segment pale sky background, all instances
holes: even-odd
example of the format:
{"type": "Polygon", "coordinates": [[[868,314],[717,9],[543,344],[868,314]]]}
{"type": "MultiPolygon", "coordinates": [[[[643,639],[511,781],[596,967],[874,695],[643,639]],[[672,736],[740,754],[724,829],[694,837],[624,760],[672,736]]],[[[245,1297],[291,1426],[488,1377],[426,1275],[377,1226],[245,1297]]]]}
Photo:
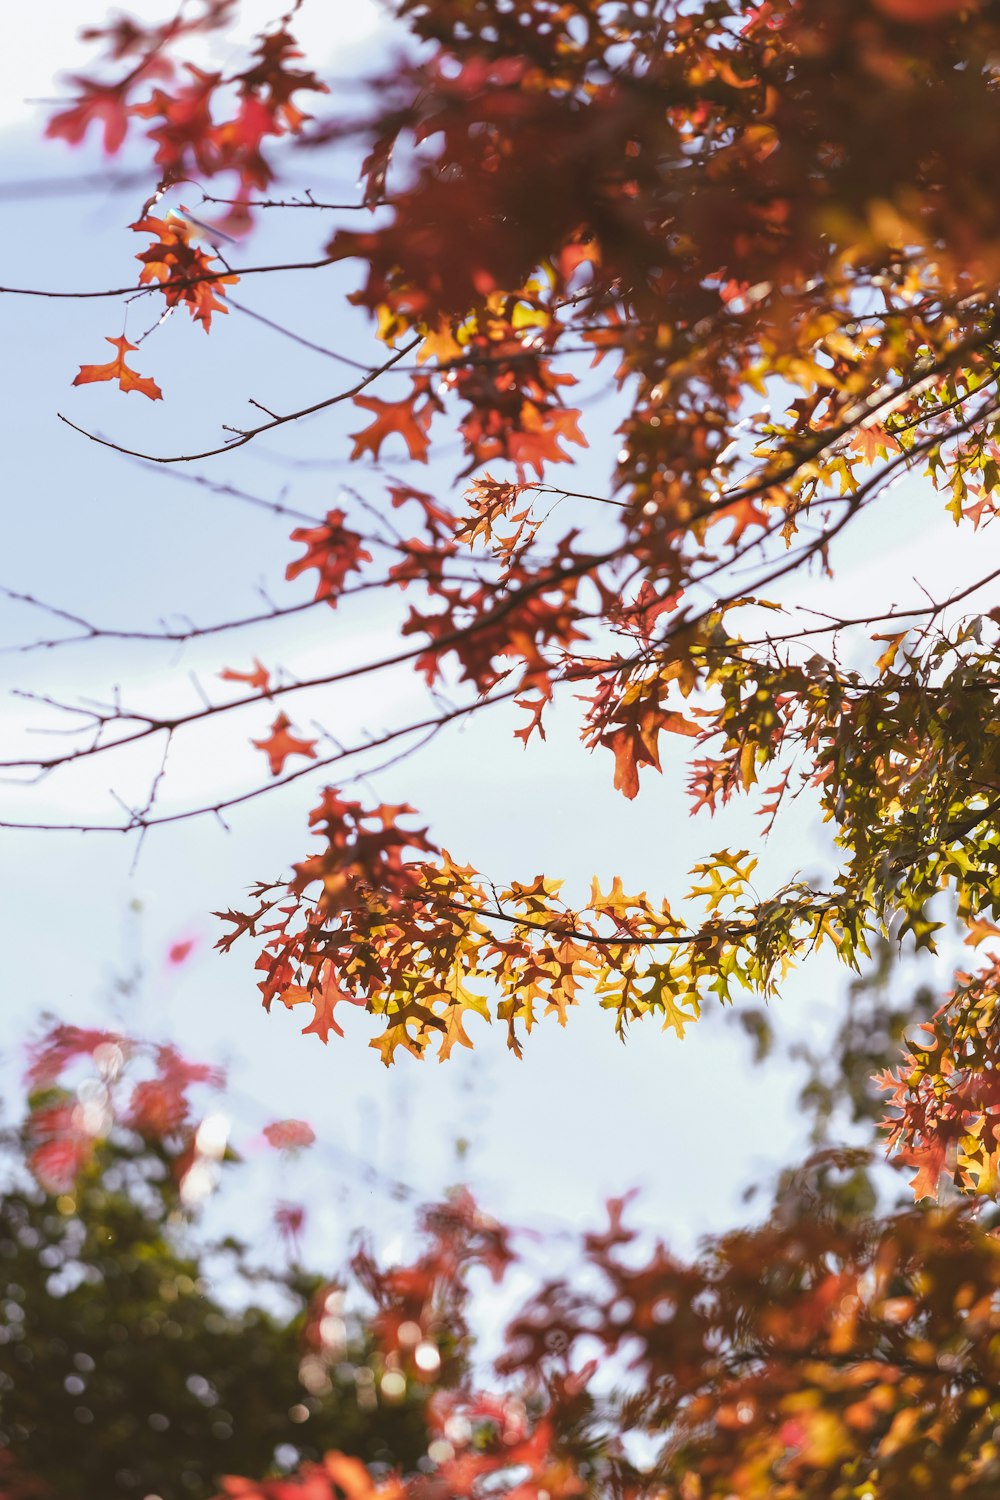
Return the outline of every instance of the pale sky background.
{"type": "MultiPolygon", "coordinates": [[[[429,1198],[465,1172],[487,1207],[516,1223],[566,1230],[596,1222],[603,1198],[638,1184],[637,1216],[679,1247],[734,1220],[742,1189],[796,1155],[795,1078],[782,1067],[754,1071],[739,1033],[712,1014],[682,1042],[648,1022],[620,1046],[607,1015],[584,1002],[564,1033],[549,1019],[529,1038],[521,1064],[506,1053],[501,1028],[470,1024],[478,1048],[441,1066],[404,1057],[388,1072],[367,1045],[370,1021],[349,1015],[347,1040],[301,1037],[296,1013],[260,1011],[250,941],[225,958],[210,951],[220,929],[209,912],[235,905],[253,878],[276,878],[311,848],[305,818],[323,783],[322,773],[235,811],[228,836],[210,819],[151,832],[133,872],[134,842],[114,835],[3,833],[6,1089],[14,1092],[16,1048],[43,1009],[77,1021],[106,1021],[113,978],[140,960],[147,974],[139,996],[120,1003],[120,1025],[176,1039],[190,1055],[228,1063],[248,1127],[288,1115],[309,1118],[321,1143],[282,1185],[277,1160],[262,1168],[285,1196],[309,1195],[312,1259],[332,1260],[350,1229],[366,1225],[385,1241],[407,1222],[383,1184],[398,1177],[429,1198]],[[195,956],[176,971],[164,962],[171,942],[193,937],[195,956]],[[455,1165],[456,1137],[471,1141],[465,1167],[455,1165]]],[[[111,626],[148,628],[186,612],[201,624],[255,611],[261,584],[285,603],[308,594],[282,585],[284,566],[296,553],[285,522],[165,471],[152,471],[88,443],[57,420],[56,410],[132,446],[168,453],[213,445],[222,422],[246,420],[248,396],[286,410],[340,390],[350,373],[233,313],[205,334],[180,313],[147,340],[133,362],[164,388],[162,404],[123,396],[110,386],[70,387],[78,364],[105,358],[103,336],[121,331],[120,304],[1,297],[4,544],[0,581],[111,626]]],[[[825,866],[827,840],[805,803],[764,850],[757,821],[741,806],[714,823],[688,817],[681,762],[672,756],[631,805],[612,790],[610,756],[583,752],[571,710],[526,754],[511,736],[520,720],[497,708],[372,782],[379,801],[410,800],[452,854],[501,880],[562,873],[579,893],[594,873],[677,899],[691,863],[726,844],[762,854],[759,888],[825,866]]],[[[0,57],[0,284],[80,289],[125,284],[136,272],[128,226],[146,191],[43,195],[7,186],[102,172],[100,152],[40,141],[48,101],[64,92],[52,74],[82,64],[73,27],[103,18],[99,0],[43,0],[0,57]]],[[[394,640],[380,606],[317,612],[184,649],[85,645],[20,656],[9,647],[63,630],[28,608],[0,602],[0,674],[7,686],[73,698],[106,697],[117,682],[129,702],[194,704],[193,674],[220,697],[219,668],[281,663],[298,674],[370,656],[394,640]]],[[[994,535],[957,533],[917,481],[901,484],[842,555],[840,582],[824,591],[825,607],[848,609],[890,589],[895,603],[915,602],[920,579],[937,594],[990,567],[994,535]]],[[[196,474],[320,515],[348,482],[376,501],[384,488],[377,472],[342,464],[358,413],[344,407],[309,423],[291,425],[237,453],[192,466],[196,474]]],[[[351,265],[310,276],[246,280],[236,299],[331,347],[371,358],[364,322],[342,300],[359,276],[351,265]]],[[[34,789],[0,786],[1,816],[28,821],[114,818],[109,790],[141,797],[150,761],[104,758],[34,789]]],[[[172,763],[165,804],[251,785],[262,764],[248,737],[263,734],[273,712],[265,703],[228,728],[193,737],[172,763]]],[[[296,25],[310,62],[346,81],[367,74],[389,57],[390,40],[369,0],[334,5],[308,0],[296,25]]],[[[344,741],[395,721],[427,701],[412,671],[374,676],[335,698],[317,695],[293,714],[300,729],[313,717],[344,741]]],[[[780,1027],[822,1039],[847,982],[826,962],[813,962],[771,1010],[780,1027]]],[[[270,219],[234,262],[317,253],[328,231],[316,214],[270,219]]],[[[290,163],[287,187],[354,193],[354,164],[325,155],[290,163]]],[[[11,697],[5,700],[4,750],[52,717],[11,697]]],[[[599,442],[565,481],[586,490],[606,484],[610,448],[599,442]]],[[[142,332],[154,316],[149,303],[131,311],[128,333],[142,332]]],[[[457,464],[446,452],[429,477],[444,484],[457,464]]],[[[797,598],[819,603],[818,583],[802,579],[797,598]]],[[[158,19],[160,7],[143,0],[132,13],[158,19]]],[[[247,15],[264,21],[270,7],[253,3],[247,15]]]]}

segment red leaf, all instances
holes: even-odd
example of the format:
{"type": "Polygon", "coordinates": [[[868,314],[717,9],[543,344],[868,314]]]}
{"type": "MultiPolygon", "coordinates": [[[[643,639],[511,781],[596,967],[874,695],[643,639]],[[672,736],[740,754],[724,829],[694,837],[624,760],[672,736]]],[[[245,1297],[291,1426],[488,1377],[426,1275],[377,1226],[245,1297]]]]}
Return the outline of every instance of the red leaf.
{"type": "Polygon", "coordinates": [[[313,71],[287,67],[288,63],[303,56],[287,28],[260,37],[256,53],[257,63],[237,77],[243,97],[257,99],[268,116],[271,133],[278,133],[285,129],[292,133],[298,133],[303,123],[312,117],[300,109],[293,99],[295,93],[301,90],[328,93],[328,87],[320,81],[313,71]]]}
{"type": "Polygon", "coordinates": [[[270,673],[255,657],[252,672],[242,672],[226,667],[219,673],[219,677],[224,680],[244,683],[267,696],[270,685],[270,673]]]}
{"type": "Polygon", "coordinates": [[[126,392],[136,390],[151,399],[162,399],[162,392],[151,378],[140,376],[126,364],[126,354],[138,347],[123,337],[109,338],[105,339],[119,351],[116,359],[102,365],[83,365],[71,384],[78,385],[90,383],[117,380],[121,389],[126,392]]]}
{"type": "Polygon", "coordinates": [[[26,1081],[31,1088],[48,1087],[55,1083],[68,1064],[79,1057],[92,1056],[100,1046],[121,1044],[122,1038],[114,1032],[62,1023],[56,1026],[29,1049],[29,1067],[26,1074],[26,1081]]]}
{"type": "Polygon", "coordinates": [[[48,138],[62,138],[72,145],[81,144],[91,124],[99,124],[103,129],[103,145],[106,155],[116,154],[123,143],[127,132],[129,112],[122,85],[106,86],[81,78],[72,80],[82,89],[82,94],[71,107],[57,114],[49,121],[45,133],[48,138]]]}
{"type": "Polygon", "coordinates": [[[42,1143],[31,1155],[27,1164],[42,1187],[51,1194],[65,1192],[72,1187],[91,1154],[91,1142],[79,1133],[68,1137],[55,1138],[42,1143]]]}
{"type": "Polygon", "coordinates": [[[418,409],[415,404],[419,396],[429,391],[426,380],[414,380],[414,390],[409,397],[397,402],[387,402],[376,397],[358,396],[354,398],[355,404],[373,413],[376,420],[368,427],[351,435],[355,445],[350,456],[353,462],[368,450],[378,460],[381,445],[389,435],[396,434],[403,438],[412,460],[426,462],[428,447],[427,431],[431,421],[434,403],[430,398],[418,409]]]}
{"type": "Polygon", "coordinates": [[[273,1148],[281,1150],[292,1150],[306,1148],[315,1142],[316,1136],[311,1126],[305,1121],[294,1119],[272,1122],[262,1130],[264,1137],[273,1148]]]}
{"type": "Polygon", "coordinates": [[[196,228],[181,217],[172,215],[166,219],[146,216],[129,226],[135,231],[154,235],[154,242],[135,257],[144,264],[139,279],[140,283],[159,282],[168,306],[186,305],[193,318],[209,330],[213,312],[228,312],[224,302],[225,284],[236,284],[240,278],[232,274],[214,274],[211,262],[215,256],[191,245],[190,240],[196,228]],[[198,281],[194,278],[207,276],[212,279],[198,281]]]}
{"type": "Polygon", "coordinates": [[[188,1114],[189,1106],[183,1089],[176,1087],[172,1080],[158,1078],[137,1083],[132,1093],[128,1114],[128,1122],[142,1134],[155,1138],[160,1138],[175,1133],[184,1123],[188,1114]]]}
{"type": "Polygon", "coordinates": [[[133,106],[133,113],[147,119],[161,117],[162,123],[149,130],[148,136],[158,144],[155,160],[165,178],[177,179],[190,175],[193,169],[210,175],[217,167],[213,138],[212,97],[221,80],[221,74],[205,72],[190,62],[185,67],[193,80],[172,96],[157,87],[149,100],[133,106]]]}
{"type": "Polygon", "coordinates": [[[262,750],[267,755],[272,775],[278,776],[283,769],[285,761],[289,755],[300,755],[312,759],[316,758],[315,746],[317,740],[307,740],[288,733],[291,722],[282,712],[274,721],[271,734],[266,739],[250,741],[255,747],[262,750]]]}
{"type": "Polygon", "coordinates": [[[291,1247],[296,1247],[300,1239],[306,1218],[306,1211],[300,1204],[280,1203],[275,1206],[273,1219],[280,1236],[291,1247]]]}
{"type": "Polygon", "coordinates": [[[345,514],[342,510],[335,509],[328,512],[325,522],[315,527],[299,527],[291,533],[291,540],[305,545],[307,549],[304,555],[288,565],[285,576],[289,582],[308,569],[316,569],[319,575],[315,595],[315,599],[326,599],[332,607],[336,607],[337,596],[343,591],[348,573],[361,571],[364,563],[373,561],[371,555],[362,545],[362,536],[343,525],[345,514]]]}

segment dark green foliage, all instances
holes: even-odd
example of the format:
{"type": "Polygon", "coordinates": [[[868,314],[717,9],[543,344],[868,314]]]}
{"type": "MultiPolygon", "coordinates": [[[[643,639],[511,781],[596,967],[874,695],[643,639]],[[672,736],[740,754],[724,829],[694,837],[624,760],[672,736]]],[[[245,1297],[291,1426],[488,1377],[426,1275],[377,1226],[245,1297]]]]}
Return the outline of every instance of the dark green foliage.
{"type": "Polygon", "coordinates": [[[38,1491],[9,1477],[4,1496],[38,1494],[94,1500],[156,1495],[163,1500],[198,1500],[216,1493],[218,1476],[228,1472],[265,1473],[336,1448],[371,1461],[412,1465],[426,1444],[420,1397],[396,1406],[378,1402],[368,1360],[373,1348],[362,1321],[346,1317],[344,1346],[325,1364],[309,1353],[310,1312],[329,1288],[323,1279],[294,1266],[258,1271],[236,1238],[209,1248],[198,1244],[183,1214],[163,1147],[131,1137],[105,1142],[71,1194],[48,1198],[21,1167],[28,1144],[24,1134],[7,1136],[7,1190],[0,1207],[0,1439],[15,1472],[30,1476],[38,1491]]]}

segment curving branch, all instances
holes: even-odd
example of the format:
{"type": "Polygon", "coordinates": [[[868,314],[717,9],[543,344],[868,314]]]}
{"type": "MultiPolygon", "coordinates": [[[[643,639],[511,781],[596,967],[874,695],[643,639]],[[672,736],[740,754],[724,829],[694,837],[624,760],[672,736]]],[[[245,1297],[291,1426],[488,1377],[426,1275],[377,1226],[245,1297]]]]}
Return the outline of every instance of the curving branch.
{"type": "Polygon", "coordinates": [[[73,422],[62,413],[57,413],[58,419],[94,443],[130,457],[140,459],[152,464],[167,465],[196,461],[238,449],[263,433],[352,399],[393,367],[417,346],[422,340],[416,339],[402,347],[381,365],[368,373],[351,387],[335,395],[283,416],[276,416],[254,428],[248,429],[229,428],[235,435],[228,442],[218,447],[186,455],[161,456],[131,449],[104,438],[73,422]]]}

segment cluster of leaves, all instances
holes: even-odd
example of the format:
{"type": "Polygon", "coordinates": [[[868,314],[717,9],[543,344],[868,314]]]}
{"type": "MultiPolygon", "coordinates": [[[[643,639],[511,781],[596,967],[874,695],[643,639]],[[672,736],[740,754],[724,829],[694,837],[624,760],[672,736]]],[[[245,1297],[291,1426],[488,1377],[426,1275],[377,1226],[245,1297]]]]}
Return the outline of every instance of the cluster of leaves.
{"type": "MultiPolygon", "coordinates": [[[[365,413],[350,457],[379,464],[390,441],[423,463],[442,427],[459,433],[468,484],[458,500],[392,481],[382,507],[358,494],[296,532],[287,580],[315,572],[315,604],[337,610],[364,589],[407,599],[398,654],[428,681],[434,712],[382,736],[382,744],[512,699],[526,745],[567,695],[583,697],[583,743],[610,753],[617,789],[634,799],[670,735],[691,744],[691,806],[707,813],[746,795],[770,828],[802,795],[834,828],[840,868],[825,885],[797,878],[761,897],[750,853],[723,849],[698,865],[682,906],[596,880],[587,903],[563,901],[557,878],[494,882],[450,857],[405,807],[363,803],[328,787],[310,815],[319,846],[282,881],[259,884],[220,945],[256,937],[264,1005],[306,1006],[308,1031],[327,1041],[343,1001],[378,1017],[381,1057],[469,1046],[469,1015],[502,1021],[515,1051],[538,1019],[594,994],[622,1031],[648,1013],[682,1035],[707,995],[774,994],[790,962],[826,943],[856,970],[898,938],[933,949],[942,891],[987,957],[926,1024],[858,986],[830,1059],[813,1060],[805,1095],[819,1154],[783,1176],[772,1209],[756,1226],[713,1236],[687,1260],[627,1229],[619,1200],[605,1230],[584,1236],[579,1274],[552,1278],[511,1319],[492,1391],[470,1374],[470,1290],[519,1272],[513,1237],[462,1193],[424,1215],[421,1247],[400,1266],[361,1253],[353,1269],[374,1310],[350,1346],[341,1290],[290,1272],[291,1317],[226,1311],[175,1228],[219,1169],[219,1138],[192,1101],[217,1079],[173,1050],[64,1026],[33,1057],[34,1101],[19,1144],[36,1178],[0,1207],[0,1251],[9,1263],[0,1413],[12,1458],[3,1485],[167,1494],[175,1460],[144,1408],[185,1430],[177,1493],[207,1494],[223,1466],[267,1477],[218,1481],[242,1500],[643,1499],[910,1500],[915,1493],[987,1500],[1000,1488],[1000,1262],[992,1213],[954,1206],[883,1211],[867,1145],[839,1148],[828,1135],[845,1099],[858,1125],[878,1114],[870,1073],[890,1091],[889,1142],[920,1198],[957,1189],[994,1197],[1000,1172],[996,1031],[1000,766],[996,611],[958,609],[994,575],[908,610],[880,597],[860,616],[789,619],[782,585],[802,568],[831,571],[839,542],[903,474],[925,474],[975,549],[995,512],[1000,448],[997,196],[990,190],[1000,34],[997,0],[709,0],[699,7],[583,0],[402,0],[396,9],[422,47],[382,82],[365,129],[364,229],[336,227],[318,263],[360,262],[355,305],[368,314],[388,356],[346,392],[244,431],[216,452],[340,401],[365,413]],[[566,404],[587,356],[616,362],[621,446],[608,495],[558,488],[548,475],[586,441],[581,405],[566,404]],[[211,1427],[249,1417],[230,1466],[211,1427]],[[296,1474],[274,1474],[274,1445],[286,1440],[307,1462],[296,1474]],[[420,533],[405,539],[392,518],[405,507],[420,533]],[[407,378],[403,395],[370,390],[382,378],[407,378]]],[[[118,21],[101,31],[113,76],[86,78],[51,132],[77,142],[97,120],[112,154],[141,119],[155,150],[154,192],[132,226],[151,236],[136,290],[209,326],[237,272],[195,246],[194,219],[154,207],[181,183],[233,172],[236,227],[274,180],[265,145],[303,126],[294,95],[319,81],[295,67],[289,16],[266,33],[246,68],[225,77],[182,65],[178,50],[232,18],[229,0],[206,0],[163,28],[118,21]]],[[[276,784],[372,749],[372,741],[329,754],[297,729],[285,698],[367,668],[291,682],[258,658],[221,676],[247,691],[185,717],[96,713],[94,743],[27,764],[42,772],[219,714],[268,705],[270,731],[255,738],[276,784]]],[[[127,366],[124,336],[113,361],[77,376],[160,394],[127,366]]],[[[266,1132],[280,1150],[308,1144],[310,1127],[284,1120],[266,1132]]],[[[342,126],[318,122],[311,143],[343,143],[342,126]]],[[[151,826],[153,799],[126,827],[151,826]]]]}
{"type": "MultiPolygon", "coordinates": [[[[147,25],[125,15],[82,31],[83,39],[104,44],[99,72],[115,76],[77,76],[71,81],[79,91],[72,103],[52,116],[47,128],[47,136],[79,145],[94,126],[102,130],[104,153],[115,155],[138,128],[155,147],[154,162],[159,171],[156,197],[175,183],[231,173],[237,192],[237,210],[227,228],[246,223],[245,201],[253,191],[266,189],[276,174],[263,152],[269,141],[299,132],[309,117],[294,98],[297,93],[328,91],[312,72],[293,66],[300,55],[286,26],[280,24],[259,39],[248,66],[230,75],[206,71],[189,62],[178,63],[175,49],[179,44],[220,31],[232,21],[238,0],[199,0],[197,5],[161,24],[147,25]]],[[[166,240],[174,238],[157,219],[144,219],[134,226],[166,240]]],[[[182,260],[170,275],[196,274],[193,265],[182,260]]]]}
{"type": "MultiPolygon", "coordinates": [[[[4,1494],[43,1497],[83,1486],[87,1493],[239,1497],[243,1500],[473,1500],[488,1493],[509,1500],[688,1500],[937,1495],[986,1500],[999,1484],[1000,1264],[993,1223],[956,1208],[877,1209],[887,1183],[866,1147],[836,1147],[829,1134],[852,1120],[871,1131],[879,1105],[868,1072],[894,1055],[899,1027],[921,1011],[926,995],[896,1006],[888,997],[888,947],[883,945],[876,977],[853,988],[846,1021],[821,1058],[812,1058],[801,1101],[822,1149],[781,1176],[771,1208],[756,1225],[708,1237],[689,1259],[627,1226],[627,1199],[611,1202],[607,1226],[583,1236],[575,1268],[542,1281],[526,1299],[517,1235],[484,1213],[465,1189],[421,1213],[411,1254],[389,1266],[363,1248],[345,1280],[334,1284],[301,1270],[254,1272],[239,1241],[182,1248],[174,1138],[118,1123],[59,1196],[15,1180],[0,1209],[0,1245],[6,1285],[0,1346],[0,1421],[5,1439],[4,1494]],[[518,1293],[489,1385],[473,1359],[478,1292],[514,1280],[518,1293]],[[238,1309],[213,1297],[207,1279],[236,1278],[250,1301],[238,1309]],[[281,1292],[289,1313],[265,1312],[251,1300],[262,1285],[281,1292]],[[344,1300],[348,1280],[372,1310],[360,1320],[344,1300]]],[[[31,1070],[83,1065],[83,1108],[106,1075],[108,1046],[136,1058],[138,1044],[59,1026],[35,1052],[31,1070]]],[[[14,1162],[32,1160],[34,1101],[23,1130],[7,1140],[14,1162]]],[[[271,1128],[279,1142],[304,1139],[301,1121],[271,1128]]]]}
{"type": "MultiPolygon", "coordinates": [[[[971,635],[997,634],[993,621],[979,619],[922,651],[893,645],[901,666],[882,665],[878,679],[821,661],[775,669],[735,638],[707,645],[691,675],[718,694],[721,707],[705,730],[684,718],[681,732],[727,737],[724,753],[695,763],[692,779],[693,802],[712,806],[756,780],[759,767],[783,768],[771,799],[786,795],[798,765],[801,787],[813,785],[849,852],[838,889],[822,893],[798,881],[762,901],[752,884],[756,861],[745,851],[721,851],[698,866],[681,915],[641,894],[629,896],[617,875],[606,893],[595,880],[590,904],[572,908],[559,899],[559,882],[540,877],[498,890],[399,821],[410,808],[365,807],[328,789],[309,819],[327,847],[297,866],[287,887],[258,887],[251,912],[225,914],[236,929],[220,942],[226,949],[241,932],[269,934],[260,962],[265,1006],[278,996],[290,1006],[311,998],[317,1014],[310,1026],[326,1041],[338,999],[362,1000],[389,1027],[374,1043],[389,1062],[396,1044],[420,1053],[437,1030],[443,1057],[464,1035],[464,1013],[494,1014],[484,994],[469,989],[465,979],[488,981],[517,1052],[516,1021],[530,1031],[540,1006],[563,1022],[581,993],[595,993],[615,1015],[619,1034],[639,1015],[658,1015],[681,1036],[709,993],[728,1003],[741,989],[773,994],[791,959],[828,943],[855,965],[880,929],[928,948],[939,925],[928,906],[943,887],[956,891],[962,913],[996,913],[1000,893],[996,861],[996,722],[988,713],[997,644],[966,650],[971,635]],[[885,738],[886,758],[859,768],[858,748],[877,734],[885,738]],[[434,858],[405,860],[407,847],[434,858]],[[976,860],[967,845],[978,830],[976,860]]],[[[280,719],[269,749],[295,747],[280,719]]]]}
{"type": "MultiPolygon", "coordinates": [[[[285,25],[261,35],[249,64],[231,76],[176,61],[177,44],[217,32],[231,21],[238,0],[201,0],[200,8],[148,27],[125,15],[83,32],[84,39],[104,43],[103,69],[113,76],[78,76],[72,81],[80,91],[71,105],[55,114],[48,123],[47,136],[81,144],[93,127],[101,128],[106,155],[120,151],[138,127],[155,147],[154,162],[160,176],[132,230],[152,238],[136,258],[143,263],[139,284],[155,283],[163,293],[168,310],[182,304],[207,332],[214,312],[226,312],[225,289],[239,278],[212,264],[218,253],[192,244],[192,238],[245,233],[251,225],[250,197],[267,188],[276,175],[266,150],[276,139],[299,133],[310,118],[295,100],[298,93],[328,91],[314,73],[294,66],[301,55],[285,25]],[[164,219],[151,212],[152,206],[177,184],[221,175],[232,185],[233,194],[225,219],[217,225],[197,224],[172,210],[164,219]]],[[[82,365],[74,384],[117,379],[122,390],[136,390],[155,400],[162,396],[154,380],[138,377],[125,363],[127,341],[115,339],[120,355],[112,365],[82,365]]]]}
{"type": "MultiPolygon", "coordinates": [[[[700,864],[684,910],[596,884],[589,906],[563,905],[552,876],[495,887],[399,822],[406,809],[356,804],[327,789],[311,818],[325,845],[282,882],[260,885],[229,936],[265,934],[263,1000],[314,1006],[307,1030],[327,1039],[341,998],[384,1018],[380,1054],[465,1044],[467,1015],[499,1016],[516,1051],[541,1008],[562,1018],[580,994],[594,991],[623,1027],[648,1012],[682,1033],[707,994],[773,993],[790,963],[825,942],[856,968],[886,932],[934,946],[933,900],[944,889],[973,926],[997,916],[998,642],[996,615],[955,608],[995,576],[980,577],[960,595],[906,609],[879,598],[860,616],[777,622],[783,582],[808,566],[829,573],[836,545],[903,474],[925,474],[969,537],[994,518],[1000,448],[996,195],[991,191],[1000,5],[949,0],[711,0],[695,8],[588,0],[402,0],[396,10],[421,46],[382,80],[368,118],[361,207],[373,213],[369,228],[336,227],[318,264],[360,263],[356,304],[390,353],[348,391],[232,435],[212,454],[347,399],[372,419],[353,436],[352,459],[378,459],[390,438],[424,462],[439,418],[459,434],[470,484],[459,502],[393,483],[371,536],[341,508],[295,535],[307,550],[287,571],[318,570],[317,599],[333,606],[361,589],[413,590],[398,655],[460,702],[381,738],[401,738],[511,698],[529,717],[514,732],[527,744],[558,697],[584,697],[583,743],[612,752],[616,787],[635,798],[643,766],[659,770],[665,734],[692,740],[692,807],[713,811],[735,795],[754,796],[768,828],[803,791],[835,829],[840,869],[822,886],[796,878],[761,898],[744,851],[725,850],[700,864]],[[547,475],[585,441],[580,408],[566,405],[584,354],[617,361],[621,446],[607,496],[557,488],[547,475]],[[412,354],[407,393],[392,400],[368,389],[412,354]],[[422,535],[407,542],[391,529],[394,508],[418,505],[422,535]]],[[[152,120],[158,198],[181,181],[237,173],[236,214],[272,181],[262,143],[303,125],[294,94],[322,87],[296,58],[288,16],[265,34],[243,72],[180,76],[177,47],[230,19],[231,4],[206,0],[200,13],[155,29],[119,22],[100,33],[126,76],[89,78],[49,131],[75,142],[97,118],[114,153],[136,119],[152,120]],[[235,101],[233,118],[216,122],[215,99],[235,101]]],[[[986,1192],[996,1182],[996,1119],[990,1060],[993,962],[962,986],[893,1097],[903,1112],[890,1137],[907,1153],[960,1151],[960,1184],[986,1192]]],[[[150,200],[134,226],[154,235],[139,281],[207,326],[234,272],[193,250],[186,222],[152,216],[150,200]]],[[[113,712],[88,747],[27,764],[43,771],[159,733],[170,739],[188,720],[113,712]]],[[[277,778],[291,756],[328,765],[371,744],[322,757],[282,709],[258,745],[277,778]]],[[[252,672],[224,671],[253,693],[191,714],[192,721],[362,671],[282,683],[256,661],[252,672]]],[[[157,393],[124,366],[124,343],[116,361],[78,375],[157,393]]],[[[345,126],[318,121],[310,144],[344,144],[345,126]]]]}
{"type": "Polygon", "coordinates": [[[328,789],[310,818],[325,846],[298,866],[289,885],[256,887],[252,911],[220,913],[233,928],[219,943],[226,950],[242,934],[267,935],[259,961],[264,1004],[311,1005],[314,1013],[304,1030],[327,1040],[331,1031],[343,1035],[334,1011],[345,1000],[385,1017],[385,1028],[372,1042],[388,1064],[399,1046],[419,1056],[435,1038],[439,1057],[447,1058],[455,1044],[473,1046],[464,1026],[471,1015],[506,1022],[511,1049],[521,1053],[519,1031],[529,1033],[540,1015],[554,1013],[560,1021],[589,989],[614,1013],[619,1034],[641,1015],[657,1015],[680,1036],[699,1013],[703,989],[728,1002],[737,988],[770,989],[784,960],[788,921],[799,923],[802,943],[815,946],[829,926],[827,914],[811,906],[805,891],[798,906],[774,903],[772,925],[751,890],[752,858],[724,853],[697,870],[702,882],[693,889],[708,915],[692,934],[664,903],[655,908],[645,893],[628,896],[617,876],[605,893],[595,881],[589,905],[573,908],[559,899],[558,883],[540,877],[499,890],[429,843],[426,833],[401,824],[408,807],[365,807],[328,789]],[[404,859],[408,847],[434,857],[404,859]]]}
{"type": "Polygon", "coordinates": [[[997,1042],[995,1016],[1000,970],[995,956],[976,975],[958,974],[958,988],[907,1043],[903,1063],[895,1070],[886,1070],[881,1081],[895,1110],[885,1122],[890,1144],[900,1160],[918,1168],[912,1183],[916,1196],[936,1197],[944,1173],[962,1190],[994,1198],[1000,1190],[1000,1142],[998,1136],[997,1042]]]}
{"type": "MultiPolygon", "coordinates": [[[[545,1282],[510,1321],[498,1365],[534,1424],[530,1454],[508,1436],[515,1472],[497,1473],[498,1431],[479,1438],[480,1454],[455,1453],[456,1429],[446,1421],[431,1492],[459,1496],[504,1492],[524,1500],[577,1496],[687,1500],[901,1497],[916,1494],[988,1497],[1000,1479],[997,1443],[998,1260],[995,1219],[934,1207],[879,1210],[892,1184],[867,1148],[882,1105],[872,1072],[895,1054],[901,1031],[927,1010],[923,989],[899,1002],[890,945],[881,943],[871,975],[851,985],[844,1022],[821,1055],[809,1054],[800,1103],[819,1151],[781,1173],[771,1207],[759,1223],[705,1239],[696,1258],[684,1260],[626,1227],[626,1200],[610,1203],[607,1228],[584,1236],[578,1274],[545,1282]],[[861,1129],[858,1147],[834,1144],[839,1131],[861,1129]]],[[[288,1480],[228,1482],[225,1494],[254,1500],[425,1495],[428,1478],[364,1476],[334,1456],[288,1480]]],[[[764,1022],[756,1040],[772,1045],[764,1022]]]]}

